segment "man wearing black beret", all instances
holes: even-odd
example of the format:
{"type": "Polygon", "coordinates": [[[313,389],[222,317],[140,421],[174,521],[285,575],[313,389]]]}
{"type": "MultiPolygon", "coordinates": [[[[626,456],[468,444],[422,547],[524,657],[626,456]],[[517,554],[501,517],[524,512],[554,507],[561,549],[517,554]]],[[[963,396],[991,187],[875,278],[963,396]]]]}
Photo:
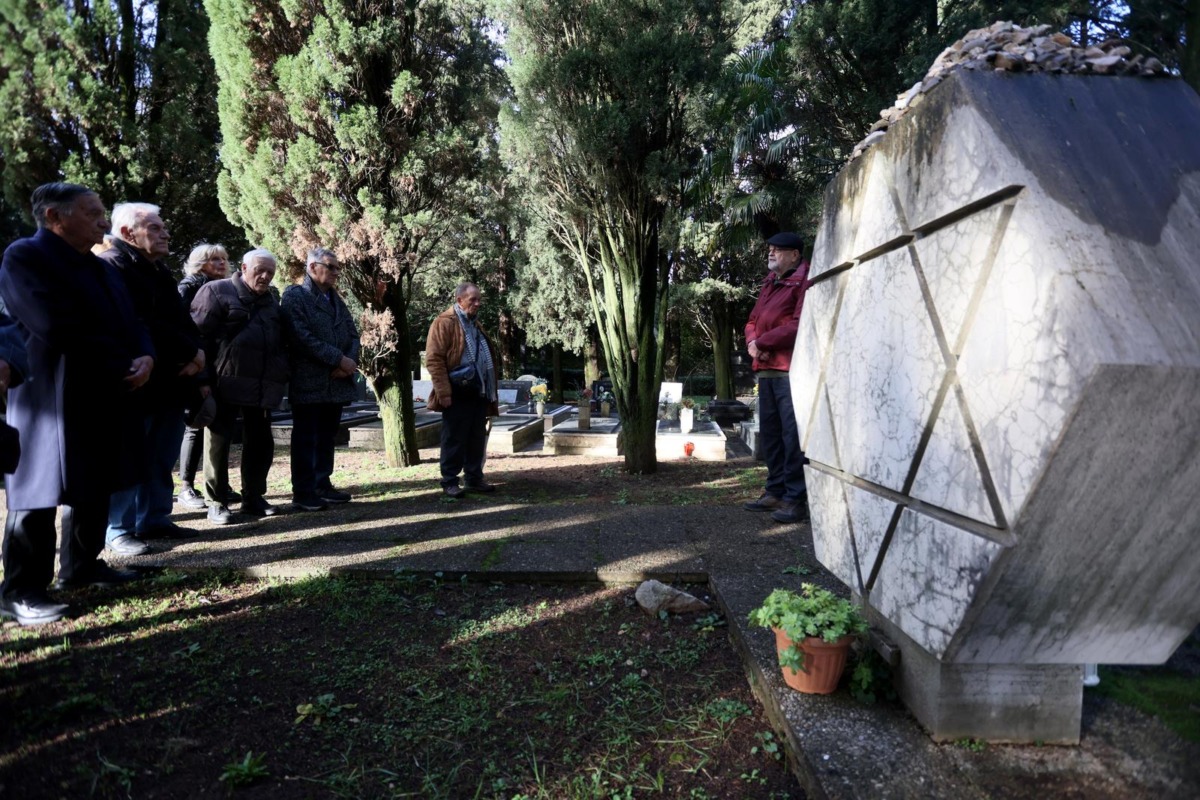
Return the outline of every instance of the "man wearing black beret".
{"type": "Polygon", "coordinates": [[[745,336],[758,386],[759,437],[768,472],[764,494],[756,500],[745,504],[747,511],[770,511],[773,519],[782,523],[795,523],[807,518],[807,497],[798,427],[792,403],[788,374],[807,282],[808,265],[800,259],[805,241],[795,233],[781,232],[767,240],[769,270],[745,329],[745,336]]]}

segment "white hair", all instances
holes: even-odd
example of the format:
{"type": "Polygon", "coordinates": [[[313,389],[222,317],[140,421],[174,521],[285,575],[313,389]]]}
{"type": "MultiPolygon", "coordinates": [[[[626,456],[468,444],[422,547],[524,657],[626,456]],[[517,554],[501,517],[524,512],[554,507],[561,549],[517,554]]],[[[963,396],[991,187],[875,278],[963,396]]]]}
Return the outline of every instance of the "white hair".
{"type": "Polygon", "coordinates": [[[268,250],[264,248],[258,248],[248,252],[242,257],[242,265],[248,265],[254,261],[259,260],[267,260],[277,264],[277,258],[268,250]]]}
{"type": "Polygon", "coordinates": [[[318,247],[308,251],[306,263],[306,266],[310,266],[315,263],[320,262],[327,258],[332,257],[336,259],[336,254],[327,249],[318,247]]]}
{"type": "Polygon", "coordinates": [[[119,239],[125,240],[121,233],[121,229],[125,227],[132,229],[137,228],[143,218],[149,215],[160,213],[160,207],[153,204],[141,202],[126,202],[116,204],[112,210],[111,219],[111,235],[119,239]]]}

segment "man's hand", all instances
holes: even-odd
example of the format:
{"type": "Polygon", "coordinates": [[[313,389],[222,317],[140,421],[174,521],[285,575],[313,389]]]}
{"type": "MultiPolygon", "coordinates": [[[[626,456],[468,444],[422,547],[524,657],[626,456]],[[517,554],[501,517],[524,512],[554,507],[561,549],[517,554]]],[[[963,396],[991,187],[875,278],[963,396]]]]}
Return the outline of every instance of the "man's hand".
{"type": "Polygon", "coordinates": [[[211,387],[208,385],[202,385],[198,387],[199,391],[201,397],[205,399],[209,397],[211,393],[211,387]]]}
{"type": "Polygon", "coordinates": [[[332,371],[331,376],[335,378],[344,378],[353,376],[357,369],[357,364],[350,358],[343,356],[338,366],[332,371]]]}
{"type": "Polygon", "coordinates": [[[129,386],[132,391],[140,388],[146,383],[149,378],[154,366],[154,359],[150,356],[146,355],[134,359],[131,363],[129,370],[129,374],[123,379],[129,386]]]}
{"type": "Polygon", "coordinates": [[[179,373],[179,376],[186,377],[194,376],[199,373],[204,369],[206,361],[204,351],[201,349],[196,351],[196,355],[193,360],[184,366],[179,373]]]}
{"type": "Polygon", "coordinates": [[[756,343],[753,341],[748,344],[748,350],[749,354],[753,359],[757,360],[759,356],[761,351],[757,348],[756,343]]]}
{"type": "Polygon", "coordinates": [[[7,389],[11,378],[11,368],[7,361],[0,359],[0,391],[3,391],[7,389]]]}

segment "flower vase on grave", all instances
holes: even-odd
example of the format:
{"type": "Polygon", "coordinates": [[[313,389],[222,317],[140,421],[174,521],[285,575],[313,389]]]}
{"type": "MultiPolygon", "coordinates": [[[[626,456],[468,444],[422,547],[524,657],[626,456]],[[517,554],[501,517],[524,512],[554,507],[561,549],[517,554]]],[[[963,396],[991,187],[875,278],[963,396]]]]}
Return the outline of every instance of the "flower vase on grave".
{"type": "Polygon", "coordinates": [[[539,418],[545,416],[545,401],[537,401],[535,405],[537,415],[539,418]]]}
{"type": "Polygon", "coordinates": [[[603,401],[600,405],[600,415],[605,418],[609,417],[611,412],[611,405],[609,401],[603,401]]]}
{"type": "Polygon", "coordinates": [[[590,402],[586,401],[582,401],[578,408],[578,430],[590,430],[590,423],[591,411],[590,402]]]}
{"type": "Polygon", "coordinates": [[[680,430],[682,434],[686,434],[692,431],[694,418],[694,408],[683,407],[679,409],[679,414],[680,430]]]}

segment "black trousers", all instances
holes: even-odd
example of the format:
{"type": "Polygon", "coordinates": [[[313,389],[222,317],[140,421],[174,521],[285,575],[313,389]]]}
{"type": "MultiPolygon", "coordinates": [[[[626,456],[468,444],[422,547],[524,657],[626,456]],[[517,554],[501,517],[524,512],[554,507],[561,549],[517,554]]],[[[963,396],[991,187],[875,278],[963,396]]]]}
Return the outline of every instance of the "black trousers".
{"type": "Polygon", "coordinates": [[[185,426],[184,434],[180,450],[179,471],[180,479],[185,485],[192,486],[200,466],[203,453],[203,429],[185,426]]]}
{"type": "Polygon", "coordinates": [[[335,403],[320,404],[297,404],[292,406],[293,422],[291,437],[291,476],[294,499],[311,499],[320,491],[332,488],[331,479],[334,463],[335,442],[341,418],[342,405],[335,403]]]}
{"type": "MultiPolygon", "coordinates": [[[[55,519],[57,508],[44,508],[28,510],[9,510],[5,526],[3,550],[4,581],[0,586],[0,594],[8,601],[31,593],[45,591],[53,577],[56,542],[55,519]]],[[[108,502],[104,501],[84,505],[63,507],[61,552],[59,577],[66,582],[80,578],[93,568],[104,545],[108,516],[108,502]]]]}
{"type": "Polygon", "coordinates": [[[237,417],[241,415],[243,424],[241,469],[243,503],[253,504],[263,499],[266,491],[267,476],[273,460],[274,447],[269,410],[257,407],[247,407],[221,404],[205,438],[205,492],[211,502],[226,503],[225,491],[229,486],[229,454],[237,417]]]}
{"type": "Polygon", "coordinates": [[[442,411],[440,466],[441,470],[441,485],[445,487],[458,486],[461,471],[468,486],[484,484],[483,469],[488,434],[487,427],[488,401],[476,390],[454,387],[451,406],[442,411]]]}

